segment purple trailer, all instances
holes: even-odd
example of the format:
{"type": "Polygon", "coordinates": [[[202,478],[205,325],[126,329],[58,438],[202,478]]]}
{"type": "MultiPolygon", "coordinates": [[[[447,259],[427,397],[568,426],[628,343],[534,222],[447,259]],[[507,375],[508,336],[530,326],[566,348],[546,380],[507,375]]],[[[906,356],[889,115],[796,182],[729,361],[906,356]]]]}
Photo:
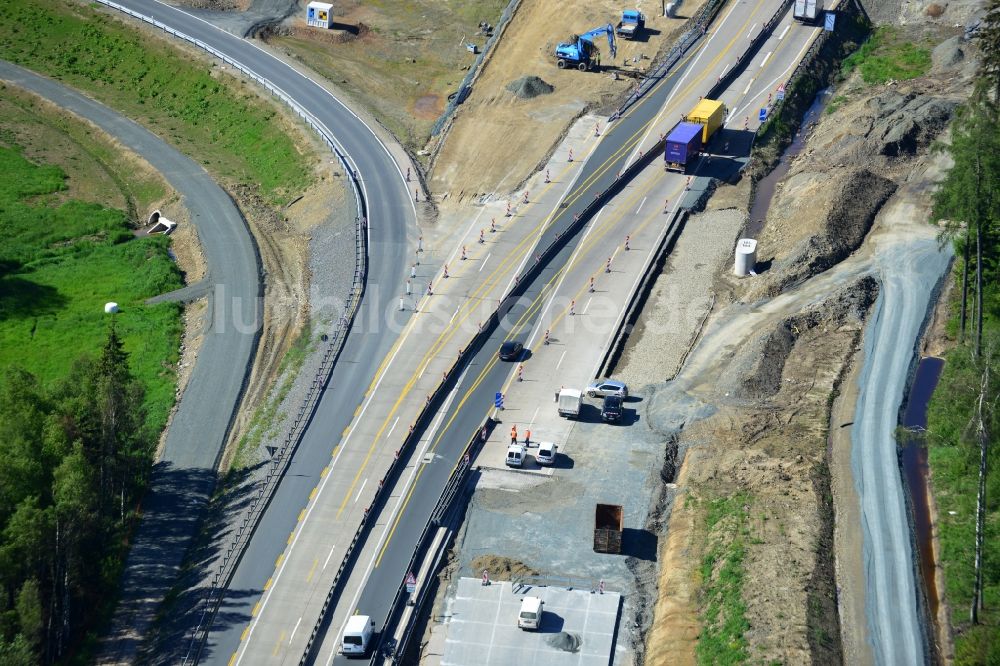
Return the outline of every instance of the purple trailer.
{"type": "Polygon", "coordinates": [[[688,162],[698,155],[702,148],[702,135],[703,127],[700,123],[680,122],[671,131],[665,140],[665,169],[684,173],[688,162]]]}

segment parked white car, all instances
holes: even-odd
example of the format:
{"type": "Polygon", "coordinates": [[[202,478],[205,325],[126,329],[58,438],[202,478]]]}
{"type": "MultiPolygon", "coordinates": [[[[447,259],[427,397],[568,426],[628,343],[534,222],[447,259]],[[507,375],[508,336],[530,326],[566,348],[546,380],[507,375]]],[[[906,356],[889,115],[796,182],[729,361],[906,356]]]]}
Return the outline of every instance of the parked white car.
{"type": "Polygon", "coordinates": [[[625,383],[615,380],[606,379],[593,382],[588,385],[586,389],[587,396],[593,398],[598,396],[602,397],[610,395],[615,395],[624,398],[628,396],[628,389],[625,383]]]}
{"type": "Polygon", "coordinates": [[[535,456],[536,462],[540,465],[549,465],[553,464],[557,455],[557,444],[550,442],[540,442],[535,456]]]}

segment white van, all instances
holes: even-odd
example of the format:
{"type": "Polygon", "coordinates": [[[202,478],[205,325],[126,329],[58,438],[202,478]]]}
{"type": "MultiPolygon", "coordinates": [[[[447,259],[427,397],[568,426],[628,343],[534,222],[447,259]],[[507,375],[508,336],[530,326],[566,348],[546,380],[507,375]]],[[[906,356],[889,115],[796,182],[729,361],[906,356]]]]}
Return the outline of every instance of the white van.
{"type": "Polygon", "coordinates": [[[557,395],[558,410],[558,414],[571,419],[579,417],[582,404],[582,392],[579,390],[562,388],[557,395]]]}
{"type": "Polygon", "coordinates": [[[522,467],[526,456],[526,451],[524,446],[517,444],[512,444],[508,447],[506,459],[506,465],[512,467],[522,467]]]}
{"type": "Polygon", "coordinates": [[[518,618],[518,627],[524,630],[536,630],[540,627],[543,610],[543,602],[540,598],[532,596],[527,596],[522,601],[518,618]]]}
{"type": "Polygon", "coordinates": [[[346,657],[355,656],[364,657],[367,653],[371,643],[374,630],[374,621],[368,615],[353,615],[348,620],[344,630],[341,645],[341,651],[346,657]]]}

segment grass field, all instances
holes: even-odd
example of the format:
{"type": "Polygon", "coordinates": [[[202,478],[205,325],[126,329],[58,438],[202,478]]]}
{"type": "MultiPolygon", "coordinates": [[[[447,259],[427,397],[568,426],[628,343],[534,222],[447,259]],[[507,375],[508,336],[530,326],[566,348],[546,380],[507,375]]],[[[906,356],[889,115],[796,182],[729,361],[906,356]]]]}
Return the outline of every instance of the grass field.
{"type": "Polygon", "coordinates": [[[290,136],[290,127],[275,110],[262,103],[241,81],[221,74],[219,69],[200,63],[173,48],[87,6],[44,0],[20,0],[0,4],[0,57],[68,83],[152,129],[223,179],[260,185],[262,195],[272,204],[283,205],[308,185],[311,158],[300,153],[290,136]]]}
{"type": "Polygon", "coordinates": [[[143,306],[144,298],[182,286],[179,271],[167,255],[168,239],[163,236],[136,238],[129,228],[126,211],[85,200],[103,190],[106,199],[122,202],[130,198],[141,205],[165,192],[162,184],[152,177],[137,178],[125,191],[115,188],[110,173],[122,173],[128,163],[84,125],[55,110],[31,102],[28,96],[0,88],[0,112],[4,119],[0,140],[0,247],[0,366],[19,365],[47,383],[65,376],[74,361],[82,355],[98,356],[107,334],[109,318],[103,311],[104,302],[115,301],[122,305],[115,321],[130,353],[133,371],[147,388],[148,426],[161,430],[174,401],[175,372],[181,329],[179,305],[143,306]],[[51,162],[79,165],[68,170],[51,162]],[[98,155],[106,168],[94,167],[98,155]]]}
{"type": "Polygon", "coordinates": [[[881,26],[876,29],[870,38],[854,53],[844,60],[841,71],[844,77],[857,68],[866,84],[873,85],[884,83],[890,80],[908,80],[924,75],[929,71],[931,63],[931,55],[929,43],[915,44],[897,28],[890,26],[881,26]]]}
{"type": "Polygon", "coordinates": [[[296,30],[294,35],[271,37],[268,42],[288,52],[348,93],[366,107],[411,150],[423,149],[434,122],[443,110],[449,94],[455,92],[476,56],[466,50],[464,43],[473,42],[482,48],[486,37],[475,36],[480,20],[496,24],[507,0],[401,0],[396,2],[370,2],[352,10],[358,3],[348,2],[334,9],[339,14],[346,13],[345,23],[365,26],[356,37],[335,41],[338,31],[296,30]]]}
{"type": "MultiPolygon", "coordinates": [[[[975,537],[979,460],[979,449],[972,424],[979,373],[971,361],[968,348],[960,346],[948,351],[942,375],[928,408],[928,452],[934,496],[938,511],[936,526],[940,548],[939,560],[944,573],[946,599],[950,606],[952,627],[955,633],[955,665],[1000,664],[1000,520],[1000,449],[995,445],[1000,427],[1000,415],[994,414],[990,428],[993,434],[989,457],[986,495],[987,505],[983,568],[984,572],[983,605],[979,625],[972,625],[969,616],[974,581],[975,537]]],[[[994,397],[1000,389],[1000,381],[994,380],[994,397]]]]}
{"type": "Polygon", "coordinates": [[[727,497],[708,500],[704,503],[705,513],[705,527],[709,535],[708,547],[701,561],[699,570],[702,584],[700,599],[702,628],[696,648],[696,657],[699,664],[711,665],[744,663],[748,658],[747,643],[744,633],[751,627],[746,618],[746,606],[742,598],[745,548],[744,538],[749,515],[747,508],[752,500],[746,492],[727,497]]]}

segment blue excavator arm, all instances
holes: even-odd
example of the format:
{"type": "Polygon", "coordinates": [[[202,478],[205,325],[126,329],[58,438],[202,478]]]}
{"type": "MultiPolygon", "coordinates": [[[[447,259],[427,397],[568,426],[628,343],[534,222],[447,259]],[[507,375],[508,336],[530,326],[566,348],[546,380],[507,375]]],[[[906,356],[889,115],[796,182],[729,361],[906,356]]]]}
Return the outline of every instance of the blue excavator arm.
{"type": "Polygon", "coordinates": [[[615,31],[611,24],[606,24],[608,25],[598,28],[596,28],[582,35],[581,38],[591,42],[602,34],[606,34],[610,52],[612,59],[616,57],[616,50],[615,31]]]}

